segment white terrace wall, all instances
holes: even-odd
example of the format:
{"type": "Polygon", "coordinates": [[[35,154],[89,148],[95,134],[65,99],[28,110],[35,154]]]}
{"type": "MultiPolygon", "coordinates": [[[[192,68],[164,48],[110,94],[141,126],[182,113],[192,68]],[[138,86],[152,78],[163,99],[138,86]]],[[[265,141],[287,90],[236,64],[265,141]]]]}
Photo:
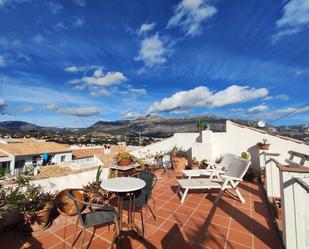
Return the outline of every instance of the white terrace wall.
{"type": "Polygon", "coordinates": [[[185,150],[189,150],[199,135],[198,133],[176,133],[171,137],[163,140],[138,149],[131,152],[133,155],[139,158],[143,158],[153,156],[157,153],[164,152],[162,153],[168,152],[175,146],[180,147],[185,150]]]}
{"type": "Polygon", "coordinates": [[[93,170],[74,174],[64,175],[66,176],[53,177],[37,180],[35,180],[31,181],[31,184],[42,187],[44,191],[49,191],[55,193],[59,192],[64,189],[71,188],[81,188],[89,182],[95,181],[95,180],[97,169],[93,170]]]}
{"type": "Polygon", "coordinates": [[[267,139],[267,142],[270,143],[270,152],[280,153],[280,156],[275,158],[282,163],[289,157],[288,151],[292,150],[307,154],[309,154],[309,146],[299,141],[291,139],[287,139],[267,134],[262,131],[251,129],[248,127],[241,126],[230,121],[226,121],[226,132],[213,132],[209,130],[204,130],[200,138],[199,133],[175,133],[173,137],[164,140],[144,147],[136,150],[131,153],[140,158],[144,158],[148,156],[156,154],[158,152],[169,152],[174,146],[181,147],[186,150],[190,150],[192,157],[195,157],[199,160],[205,159],[214,160],[222,155],[226,153],[231,153],[239,155],[244,151],[250,152],[251,157],[252,167],[262,167],[265,163],[263,151],[258,149],[256,145],[259,142],[263,142],[263,139],[267,139]]]}
{"type": "MultiPolygon", "coordinates": [[[[244,151],[249,152],[251,156],[252,166],[258,167],[265,162],[260,162],[261,154],[263,151],[259,150],[256,144],[259,142],[263,142],[263,139],[267,139],[267,143],[271,143],[269,152],[280,153],[280,156],[276,157],[277,161],[284,163],[285,159],[289,158],[288,150],[292,150],[307,154],[309,154],[309,146],[299,141],[294,140],[282,138],[261,132],[245,127],[240,126],[230,121],[226,121],[226,132],[222,133],[212,133],[212,159],[216,159],[215,158],[226,153],[233,153],[239,155],[244,151]]],[[[203,138],[203,144],[204,142],[204,136],[203,138]]]]}

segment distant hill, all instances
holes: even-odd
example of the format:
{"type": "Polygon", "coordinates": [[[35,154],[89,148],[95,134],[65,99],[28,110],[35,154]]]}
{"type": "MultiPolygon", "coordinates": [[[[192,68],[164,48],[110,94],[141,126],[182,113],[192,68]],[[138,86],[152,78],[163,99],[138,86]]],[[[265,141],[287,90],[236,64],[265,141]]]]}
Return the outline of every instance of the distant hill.
{"type": "MultiPolygon", "coordinates": [[[[24,132],[33,131],[45,131],[53,133],[54,132],[81,134],[90,134],[96,136],[101,136],[106,134],[115,135],[131,135],[138,136],[140,132],[143,136],[160,137],[167,137],[179,132],[197,132],[198,130],[196,126],[198,120],[202,120],[212,131],[219,132],[224,132],[226,128],[225,121],[227,119],[211,115],[191,116],[180,118],[164,117],[153,115],[148,115],[146,116],[142,116],[132,120],[104,121],[99,121],[87,128],[66,128],[44,127],[21,121],[10,121],[0,122],[0,131],[20,131],[24,132]]],[[[305,141],[309,143],[309,125],[279,126],[266,125],[268,126],[258,129],[263,129],[270,133],[282,135],[305,141]]],[[[250,121],[235,119],[231,119],[233,121],[246,126],[257,127],[257,121],[250,121]]]]}
{"type": "Polygon", "coordinates": [[[29,131],[42,129],[43,128],[34,124],[22,121],[3,121],[5,122],[0,122],[0,130],[16,130],[29,131]]]}
{"type": "Polygon", "coordinates": [[[219,118],[214,116],[207,115],[201,116],[190,116],[182,118],[171,118],[152,115],[148,115],[139,117],[133,120],[127,120],[107,122],[108,121],[98,121],[87,129],[100,131],[112,134],[121,134],[130,135],[137,134],[140,132],[145,135],[153,136],[158,137],[164,137],[169,136],[176,132],[196,132],[197,130],[196,125],[199,119],[209,126],[214,131],[225,131],[225,123],[226,119],[219,118]]]}

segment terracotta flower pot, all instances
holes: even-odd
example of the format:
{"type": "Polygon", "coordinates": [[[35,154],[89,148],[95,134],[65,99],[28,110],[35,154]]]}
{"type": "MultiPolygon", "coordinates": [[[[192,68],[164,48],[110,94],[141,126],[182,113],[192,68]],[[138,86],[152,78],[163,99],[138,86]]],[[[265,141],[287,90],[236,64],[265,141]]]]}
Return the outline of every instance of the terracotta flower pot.
{"type": "Polygon", "coordinates": [[[171,158],[171,162],[172,168],[178,171],[181,171],[185,169],[187,164],[187,159],[184,157],[179,157],[172,155],[171,158]]]}
{"type": "Polygon", "coordinates": [[[49,221],[50,214],[51,212],[52,206],[45,206],[43,209],[29,213],[25,215],[25,220],[26,224],[32,233],[40,230],[44,228],[48,225],[49,221]]]}
{"type": "Polygon", "coordinates": [[[121,159],[117,162],[118,166],[127,166],[132,164],[132,160],[130,159],[121,159]]]}
{"type": "Polygon", "coordinates": [[[264,150],[269,150],[270,144],[266,143],[260,143],[262,142],[258,143],[257,142],[257,147],[258,145],[259,149],[264,150]]]}

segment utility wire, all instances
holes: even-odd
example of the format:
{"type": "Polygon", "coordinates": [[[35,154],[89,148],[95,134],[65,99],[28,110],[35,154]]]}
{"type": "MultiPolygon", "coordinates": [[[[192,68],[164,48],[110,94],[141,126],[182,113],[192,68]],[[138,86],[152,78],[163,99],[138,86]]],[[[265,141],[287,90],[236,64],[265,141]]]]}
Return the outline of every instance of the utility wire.
{"type": "Polygon", "coordinates": [[[301,106],[302,107],[296,108],[296,109],[289,112],[280,116],[279,117],[269,121],[269,123],[272,123],[282,119],[290,115],[300,111],[301,110],[308,106],[309,106],[309,103],[307,103],[301,106]]]}

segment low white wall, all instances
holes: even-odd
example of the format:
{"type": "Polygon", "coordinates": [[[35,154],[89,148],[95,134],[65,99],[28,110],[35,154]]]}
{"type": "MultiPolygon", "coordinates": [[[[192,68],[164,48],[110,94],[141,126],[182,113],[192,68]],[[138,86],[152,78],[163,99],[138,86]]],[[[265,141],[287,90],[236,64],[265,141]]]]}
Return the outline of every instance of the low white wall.
{"type": "Polygon", "coordinates": [[[177,148],[181,148],[185,150],[189,150],[192,146],[196,139],[199,135],[198,133],[176,133],[171,137],[163,140],[138,149],[131,152],[133,155],[139,158],[144,158],[153,156],[157,153],[167,153],[176,146],[177,148]]]}
{"type": "Polygon", "coordinates": [[[280,153],[280,156],[276,157],[277,161],[284,163],[285,159],[289,158],[288,150],[292,150],[307,154],[309,154],[309,146],[303,143],[285,139],[256,131],[245,127],[240,127],[232,122],[228,121],[226,123],[226,132],[222,133],[213,133],[213,139],[212,137],[213,144],[213,148],[212,159],[213,159],[228,152],[239,155],[244,151],[248,151],[251,156],[252,165],[258,167],[260,164],[260,154],[264,151],[257,149],[259,148],[255,145],[259,142],[263,142],[263,139],[267,139],[267,143],[271,143],[269,152],[280,153]]]}
{"type": "MultiPolygon", "coordinates": [[[[267,142],[271,144],[269,152],[280,153],[280,156],[276,158],[279,162],[284,163],[284,160],[289,157],[288,151],[292,150],[303,153],[309,154],[309,146],[301,142],[295,141],[292,139],[286,139],[270,135],[262,132],[238,125],[230,121],[226,121],[226,132],[213,132],[209,130],[203,131],[201,139],[196,139],[199,137],[199,133],[175,133],[173,137],[164,140],[144,147],[140,149],[133,151],[132,154],[139,158],[145,158],[160,152],[169,152],[174,146],[181,147],[186,150],[190,150],[191,148],[192,157],[196,157],[199,160],[206,159],[214,161],[214,160],[227,153],[239,155],[244,151],[250,152],[252,167],[260,167],[261,163],[264,164],[261,161],[263,151],[258,149],[256,145],[259,142],[263,142],[263,139],[267,139],[267,142]]],[[[309,166],[307,161],[307,166],[309,166]]]]}
{"type": "Polygon", "coordinates": [[[80,173],[72,174],[63,176],[46,178],[47,179],[34,180],[30,182],[36,186],[40,186],[42,187],[44,191],[49,191],[55,193],[59,192],[64,189],[69,188],[80,188],[86,185],[90,182],[95,181],[96,174],[97,170],[93,170],[80,173]]]}

